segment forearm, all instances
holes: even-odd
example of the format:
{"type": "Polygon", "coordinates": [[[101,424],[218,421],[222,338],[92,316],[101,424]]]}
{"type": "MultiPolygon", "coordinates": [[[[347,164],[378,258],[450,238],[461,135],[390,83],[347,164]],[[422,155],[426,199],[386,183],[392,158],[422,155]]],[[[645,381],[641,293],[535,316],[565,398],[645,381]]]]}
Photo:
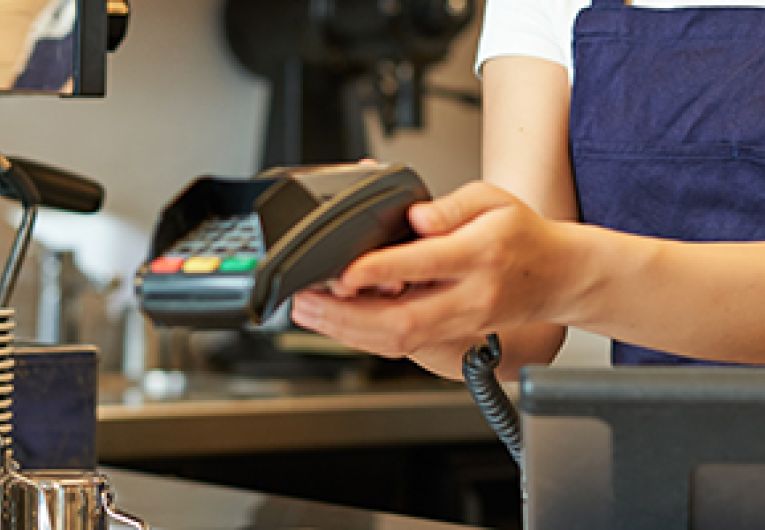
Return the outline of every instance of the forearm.
{"type": "Polygon", "coordinates": [[[527,57],[505,57],[491,60],[484,66],[483,95],[484,99],[482,175],[484,180],[508,191],[546,218],[561,220],[576,220],[578,215],[569,156],[568,122],[570,91],[567,73],[562,66],[548,61],[527,57]]]}
{"type": "Polygon", "coordinates": [[[765,363],[765,328],[762,321],[762,311],[765,301],[765,243],[689,243],[628,235],[597,227],[568,223],[558,223],[560,230],[569,247],[571,261],[561,273],[559,293],[551,293],[551,303],[546,309],[551,321],[576,326],[621,340],[657,349],[708,360],[754,363],[765,363]]]}
{"type": "MultiPolygon", "coordinates": [[[[503,351],[501,363],[495,373],[500,380],[509,381],[517,380],[520,369],[527,364],[542,364],[551,362],[557,353],[565,338],[566,328],[558,325],[541,322],[502,329],[492,329],[500,338],[503,351]]],[[[408,354],[407,357],[427,370],[447,379],[462,380],[462,366],[464,354],[471,347],[486,341],[486,336],[477,335],[449,342],[431,344],[408,354]]]]}
{"type": "MultiPolygon", "coordinates": [[[[488,62],[484,68],[483,91],[486,111],[483,118],[483,179],[512,193],[545,218],[558,220],[576,220],[577,214],[568,150],[568,120],[570,89],[566,71],[560,65],[529,57],[503,57],[488,62]]],[[[503,379],[515,379],[521,366],[530,363],[548,363],[555,357],[566,336],[566,327],[540,322],[498,330],[504,350],[503,360],[497,374],[503,379]]]]}
{"type": "Polygon", "coordinates": [[[527,364],[545,364],[553,361],[566,337],[566,327],[551,323],[539,322],[519,326],[508,329],[498,331],[503,351],[501,364],[496,373],[500,380],[508,381],[517,379],[520,369],[527,364]]]}

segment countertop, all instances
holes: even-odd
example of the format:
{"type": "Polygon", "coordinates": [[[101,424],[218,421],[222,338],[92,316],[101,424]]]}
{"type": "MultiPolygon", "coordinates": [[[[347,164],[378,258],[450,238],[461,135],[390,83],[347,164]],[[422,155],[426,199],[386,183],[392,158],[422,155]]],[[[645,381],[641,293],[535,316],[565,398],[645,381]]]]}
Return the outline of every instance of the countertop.
{"type": "MultiPolygon", "coordinates": [[[[387,382],[352,381],[291,383],[286,381],[264,381],[206,376],[186,381],[185,390],[174,396],[150,397],[145,390],[127,389],[119,393],[102,392],[102,401],[98,409],[98,441],[99,459],[106,460],[169,456],[215,454],[378,445],[492,440],[494,436],[463,386],[434,379],[387,382]]],[[[516,387],[507,387],[512,395],[516,387]]]]}
{"type": "MultiPolygon", "coordinates": [[[[122,509],[143,519],[151,525],[152,530],[369,530],[453,530],[477,528],[424,520],[384,513],[335,506],[322,503],[298,500],[235,489],[208,485],[188,481],[110,469],[105,470],[116,493],[116,504],[122,509]]],[[[112,525],[112,530],[127,528],[120,525],[112,525]]]]}

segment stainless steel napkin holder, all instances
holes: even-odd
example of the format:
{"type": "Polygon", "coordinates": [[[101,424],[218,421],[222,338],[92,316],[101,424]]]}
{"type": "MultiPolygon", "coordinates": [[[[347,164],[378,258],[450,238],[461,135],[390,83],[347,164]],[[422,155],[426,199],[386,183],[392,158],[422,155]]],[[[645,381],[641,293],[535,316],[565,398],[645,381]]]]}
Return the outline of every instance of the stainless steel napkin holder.
{"type": "Polygon", "coordinates": [[[15,363],[14,354],[14,309],[0,309],[0,450],[2,454],[2,470],[0,474],[0,529],[5,530],[107,530],[108,517],[138,530],[148,530],[148,526],[140,519],[121,511],[114,506],[113,495],[106,476],[90,470],[38,470],[24,471],[15,460],[13,454],[13,396],[15,363]]]}
{"type": "Polygon", "coordinates": [[[100,473],[74,470],[47,470],[24,472],[17,470],[7,470],[0,481],[1,489],[2,511],[0,517],[0,527],[4,530],[107,530],[109,518],[117,522],[139,530],[148,530],[148,526],[140,519],[124,512],[115,507],[113,494],[106,476],[100,473]]]}

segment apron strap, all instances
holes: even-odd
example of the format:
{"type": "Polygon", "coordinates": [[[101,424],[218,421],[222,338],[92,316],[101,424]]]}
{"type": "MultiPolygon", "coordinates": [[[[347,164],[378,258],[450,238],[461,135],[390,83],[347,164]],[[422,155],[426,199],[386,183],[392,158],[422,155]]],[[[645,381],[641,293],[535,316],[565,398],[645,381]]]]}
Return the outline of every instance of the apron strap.
{"type": "Polygon", "coordinates": [[[623,0],[592,0],[591,5],[596,8],[603,7],[611,8],[618,7],[627,7],[627,3],[623,0]]]}

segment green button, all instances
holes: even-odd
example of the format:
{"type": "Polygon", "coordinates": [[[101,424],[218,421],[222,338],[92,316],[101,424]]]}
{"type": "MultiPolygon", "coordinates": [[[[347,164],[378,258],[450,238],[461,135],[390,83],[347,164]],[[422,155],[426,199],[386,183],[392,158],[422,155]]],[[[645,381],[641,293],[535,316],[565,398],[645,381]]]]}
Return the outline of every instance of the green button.
{"type": "Polygon", "coordinates": [[[224,260],[220,266],[219,271],[224,272],[248,272],[253,270],[258,264],[258,259],[254,257],[237,257],[235,256],[224,260]]]}

